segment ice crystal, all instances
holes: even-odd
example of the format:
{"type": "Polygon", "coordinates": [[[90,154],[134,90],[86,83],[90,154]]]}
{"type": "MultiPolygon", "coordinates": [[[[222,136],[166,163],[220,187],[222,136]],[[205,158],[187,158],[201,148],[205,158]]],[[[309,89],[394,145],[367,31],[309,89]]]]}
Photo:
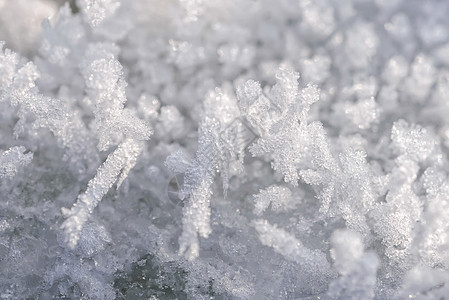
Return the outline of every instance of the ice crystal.
{"type": "Polygon", "coordinates": [[[81,231],[85,222],[98,204],[111,187],[117,180],[117,186],[119,187],[130,171],[135,165],[137,157],[140,153],[142,149],[142,145],[131,139],[123,142],[114,152],[110,154],[106,160],[97,171],[97,175],[89,182],[87,189],[84,193],[79,196],[76,202],[70,210],[63,208],[62,211],[65,216],[68,217],[62,226],[67,235],[66,240],[71,248],[75,247],[80,237],[81,231]]]}
{"type": "Polygon", "coordinates": [[[179,240],[180,246],[179,253],[186,253],[186,257],[190,259],[196,258],[199,254],[198,234],[203,237],[208,237],[211,231],[210,222],[210,200],[212,193],[211,188],[218,165],[218,146],[219,138],[218,134],[219,124],[216,120],[207,118],[202,122],[198,149],[195,157],[190,163],[185,173],[184,184],[182,191],[181,198],[187,198],[183,211],[183,232],[179,240]]]}
{"type": "Polygon", "coordinates": [[[78,0],[79,7],[85,12],[85,15],[89,23],[92,27],[96,27],[100,25],[106,18],[113,14],[120,5],[120,2],[113,0],[78,0]]]}
{"type": "Polygon", "coordinates": [[[300,92],[298,88],[298,82],[299,74],[287,68],[281,67],[276,74],[277,84],[270,89],[267,95],[263,94],[259,85],[253,81],[248,81],[242,86],[238,87],[237,92],[240,106],[246,119],[259,131],[260,137],[250,150],[255,157],[269,152],[273,156],[272,168],[284,175],[285,181],[296,185],[299,178],[297,167],[306,157],[305,149],[316,132],[313,128],[314,124],[309,124],[307,119],[310,106],[319,99],[319,93],[316,86],[309,85],[300,92]]]}
{"type": "Polygon", "coordinates": [[[288,188],[284,187],[276,186],[272,186],[262,191],[259,194],[255,195],[255,209],[254,211],[256,215],[260,215],[271,205],[271,211],[277,211],[288,210],[292,205],[292,196],[291,192],[288,188]]]}
{"type": "Polygon", "coordinates": [[[437,0],[299,0],[261,1],[167,0],[0,0],[0,76],[0,298],[10,299],[402,299],[444,299],[449,293],[449,186],[448,182],[449,164],[449,57],[449,3],[437,0]]]}
{"type": "Polygon", "coordinates": [[[100,151],[107,150],[111,144],[119,144],[117,149],[111,153],[103,164],[97,171],[96,176],[89,182],[87,190],[79,197],[71,210],[63,209],[63,213],[68,219],[61,225],[67,235],[66,240],[71,248],[75,247],[80,237],[81,231],[89,215],[116,181],[119,188],[137,162],[137,157],[143,149],[143,141],[148,139],[152,132],[145,123],[123,107],[126,100],[124,89],[126,84],[123,80],[122,68],[120,64],[114,57],[114,45],[93,44],[87,51],[87,58],[82,65],[82,69],[89,95],[95,106],[93,111],[98,130],[99,142],[98,147],[100,151]]]}
{"type": "Polygon", "coordinates": [[[256,220],[254,223],[255,228],[259,235],[259,238],[262,244],[273,248],[274,251],[282,255],[288,260],[294,261],[299,264],[301,269],[305,272],[310,272],[314,269],[313,274],[310,274],[308,280],[316,280],[316,285],[318,286],[326,283],[327,280],[333,276],[330,266],[323,253],[317,250],[311,250],[303,246],[302,243],[289,233],[270,224],[264,220],[256,220]]]}

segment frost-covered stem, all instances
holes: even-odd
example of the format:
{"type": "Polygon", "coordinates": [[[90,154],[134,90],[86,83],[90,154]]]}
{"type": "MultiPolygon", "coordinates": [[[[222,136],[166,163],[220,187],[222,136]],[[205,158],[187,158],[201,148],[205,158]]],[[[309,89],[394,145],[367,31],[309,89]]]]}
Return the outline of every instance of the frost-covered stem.
{"type": "Polygon", "coordinates": [[[70,210],[63,207],[63,214],[70,217],[61,225],[66,234],[66,241],[70,248],[74,249],[79,239],[83,226],[88,219],[89,214],[92,213],[95,208],[104,196],[116,181],[122,170],[124,170],[121,177],[120,184],[127,175],[126,173],[130,170],[135,163],[137,157],[142,150],[142,143],[132,139],[128,139],[121,143],[115,151],[108,156],[106,160],[99,168],[96,175],[88,184],[87,190],[79,196],[76,202],[70,210]]]}

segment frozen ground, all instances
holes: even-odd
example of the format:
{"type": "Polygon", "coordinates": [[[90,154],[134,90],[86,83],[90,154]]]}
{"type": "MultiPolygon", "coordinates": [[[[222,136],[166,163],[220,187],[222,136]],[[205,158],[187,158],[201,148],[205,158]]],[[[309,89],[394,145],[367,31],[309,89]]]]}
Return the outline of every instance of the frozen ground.
{"type": "Polygon", "coordinates": [[[0,299],[445,299],[449,296],[449,1],[440,0],[80,0],[67,2],[44,0],[0,0],[0,59],[0,299]]]}

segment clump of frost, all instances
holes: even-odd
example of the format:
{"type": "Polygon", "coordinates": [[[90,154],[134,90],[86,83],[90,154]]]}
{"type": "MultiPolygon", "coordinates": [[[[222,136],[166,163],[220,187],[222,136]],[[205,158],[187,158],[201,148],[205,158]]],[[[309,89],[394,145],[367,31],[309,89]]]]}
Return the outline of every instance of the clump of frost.
{"type": "Polygon", "coordinates": [[[113,0],[79,0],[77,2],[81,10],[83,10],[86,18],[88,22],[92,27],[96,27],[100,25],[104,20],[115,12],[120,5],[120,2],[113,0]]]}
{"type": "Polygon", "coordinates": [[[25,153],[26,151],[25,147],[21,146],[17,146],[11,148],[6,151],[0,153],[0,178],[12,177],[16,175],[19,169],[27,165],[31,162],[33,157],[33,153],[25,153]]]}
{"type": "Polygon", "coordinates": [[[356,232],[339,230],[334,233],[331,238],[331,243],[332,247],[330,251],[333,260],[340,277],[334,280],[330,283],[327,295],[332,299],[374,299],[376,282],[376,274],[379,263],[377,256],[373,253],[364,253],[364,247],[361,237],[356,232]]]}
{"type": "Polygon", "coordinates": [[[292,193],[288,188],[279,186],[270,186],[268,189],[262,190],[259,194],[255,195],[255,207],[254,211],[256,215],[261,215],[271,204],[271,210],[275,212],[285,210],[292,209],[292,193]]]}

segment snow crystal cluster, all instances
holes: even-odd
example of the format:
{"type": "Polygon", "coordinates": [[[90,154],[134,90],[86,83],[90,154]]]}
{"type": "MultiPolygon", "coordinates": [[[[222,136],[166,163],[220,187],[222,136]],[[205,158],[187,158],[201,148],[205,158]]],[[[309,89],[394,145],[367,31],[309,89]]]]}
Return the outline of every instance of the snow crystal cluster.
{"type": "Polygon", "coordinates": [[[449,1],[442,0],[145,0],[0,0],[0,299],[449,299],[449,17],[449,1]]]}

